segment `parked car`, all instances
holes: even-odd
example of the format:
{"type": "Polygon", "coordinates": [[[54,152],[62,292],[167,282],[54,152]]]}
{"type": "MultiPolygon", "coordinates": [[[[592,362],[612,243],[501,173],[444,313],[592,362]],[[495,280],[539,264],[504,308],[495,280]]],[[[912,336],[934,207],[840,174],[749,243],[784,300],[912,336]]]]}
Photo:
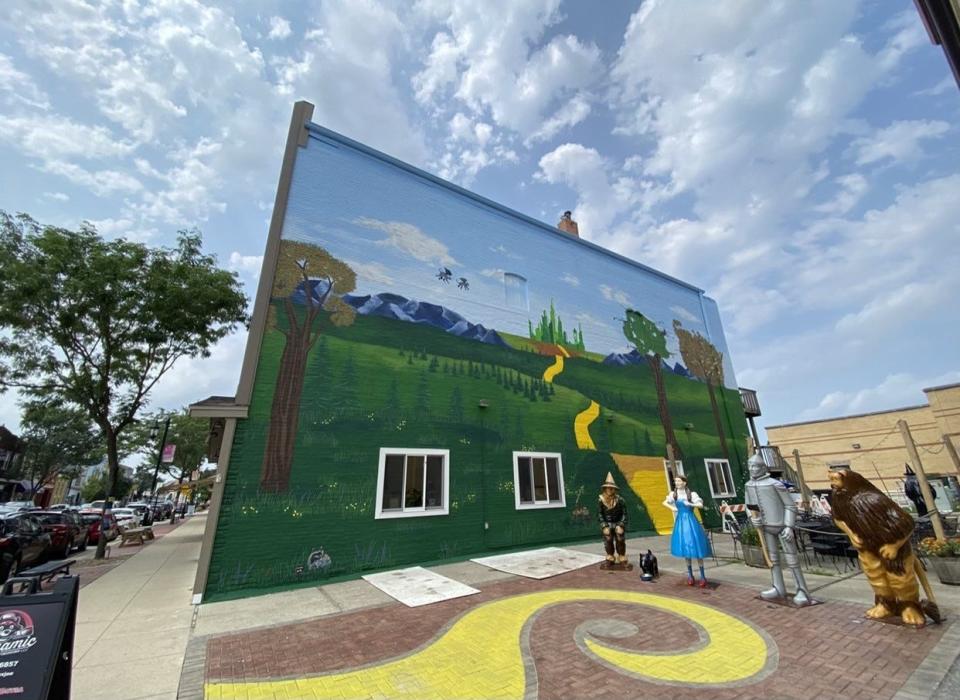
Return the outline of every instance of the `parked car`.
{"type": "Polygon", "coordinates": [[[168,519],[171,517],[173,510],[173,504],[169,501],[161,501],[153,504],[153,520],[161,520],[168,519]]]}
{"type": "Polygon", "coordinates": [[[106,526],[104,533],[107,543],[117,538],[119,534],[119,530],[116,520],[111,511],[103,514],[99,511],[93,511],[87,510],[80,513],[81,518],[87,527],[88,541],[91,544],[99,544],[101,525],[101,520],[106,520],[106,526]]]}
{"type": "Polygon", "coordinates": [[[134,502],[127,504],[127,507],[135,511],[140,518],[140,525],[148,525],[152,523],[152,509],[149,504],[141,502],[134,502]]]}
{"type": "Polygon", "coordinates": [[[37,507],[32,500],[22,500],[20,501],[12,501],[4,503],[2,507],[7,510],[16,511],[34,509],[37,507]]]}
{"type": "Polygon", "coordinates": [[[50,547],[50,535],[43,531],[40,523],[33,515],[22,512],[12,512],[0,518],[0,581],[4,581],[24,568],[28,568],[43,561],[50,547]]]}
{"type": "Polygon", "coordinates": [[[63,559],[67,558],[73,549],[85,550],[88,542],[88,529],[79,516],[75,512],[63,510],[65,511],[39,511],[31,514],[39,520],[44,531],[50,533],[51,543],[51,557],[63,559]]]}
{"type": "Polygon", "coordinates": [[[124,507],[122,508],[115,508],[111,511],[116,519],[121,531],[139,526],[140,522],[140,518],[133,509],[124,507]]]}

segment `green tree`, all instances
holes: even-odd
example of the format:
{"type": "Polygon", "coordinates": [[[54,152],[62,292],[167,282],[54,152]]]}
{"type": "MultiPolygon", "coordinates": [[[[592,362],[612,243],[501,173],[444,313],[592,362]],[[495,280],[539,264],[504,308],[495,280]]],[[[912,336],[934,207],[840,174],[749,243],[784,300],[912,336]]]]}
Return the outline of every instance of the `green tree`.
{"type": "MultiPolygon", "coordinates": [[[[83,408],[101,432],[108,463],[109,492],[115,492],[119,473],[118,442],[125,431],[133,424],[155,385],[181,358],[207,356],[212,346],[246,320],[246,299],[235,273],[217,268],[215,258],[202,252],[200,235],[195,231],[181,231],[173,248],[152,247],[122,239],[106,241],[87,223],[77,231],[40,225],[25,214],[14,218],[0,211],[0,326],[8,331],[0,343],[0,389],[17,386],[28,399],[50,400],[83,408]]],[[[102,539],[96,554],[102,559],[106,544],[102,539]]]]}
{"type": "Polygon", "coordinates": [[[658,408],[667,443],[671,444],[677,459],[682,459],[682,452],[673,429],[662,372],[662,360],[671,356],[666,345],[666,332],[639,312],[627,310],[623,325],[623,333],[627,340],[633,344],[639,353],[647,358],[654,378],[658,401],[658,408]]]}
{"type": "Polygon", "coordinates": [[[266,446],[261,469],[260,490],[267,492],[283,492],[288,489],[299,415],[307,357],[321,334],[324,322],[334,326],[352,325],[356,311],[342,299],[340,295],[353,291],[356,283],[355,273],[349,266],[334,257],[320,246],[291,240],[281,240],[272,292],[273,304],[270,311],[271,323],[284,335],[284,345],[275,386],[266,446]],[[324,320],[320,313],[325,311],[327,315],[324,320]]]}
{"type": "Polygon", "coordinates": [[[121,499],[129,495],[133,490],[134,482],[121,473],[116,480],[111,478],[107,471],[97,473],[86,482],[81,489],[81,497],[84,502],[105,499],[112,496],[121,499]]]}
{"type": "Polygon", "coordinates": [[[70,479],[75,478],[83,467],[101,459],[103,453],[101,440],[87,413],[72,406],[52,402],[30,401],[22,404],[21,423],[21,439],[25,446],[24,458],[19,464],[17,477],[30,481],[30,493],[31,499],[43,485],[53,481],[59,476],[70,479]]]}
{"type": "MultiPolygon", "coordinates": [[[[168,476],[182,483],[185,477],[201,467],[207,454],[207,443],[209,435],[209,424],[208,420],[190,417],[186,408],[181,408],[177,412],[171,413],[158,412],[147,414],[129,431],[122,445],[124,455],[137,453],[147,455],[149,459],[146,467],[151,477],[144,490],[152,489],[152,478],[160,446],[156,437],[152,435],[152,428],[169,418],[170,422],[167,433],[166,444],[175,446],[173,461],[160,463],[159,474],[168,476]]],[[[140,491],[140,477],[135,475],[134,481],[140,491]]]]}

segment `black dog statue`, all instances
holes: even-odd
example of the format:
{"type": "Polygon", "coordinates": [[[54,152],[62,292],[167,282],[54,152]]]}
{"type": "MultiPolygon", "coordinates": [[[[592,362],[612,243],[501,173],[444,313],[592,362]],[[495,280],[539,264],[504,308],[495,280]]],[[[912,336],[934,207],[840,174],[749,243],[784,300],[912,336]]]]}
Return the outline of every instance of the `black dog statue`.
{"type": "Polygon", "coordinates": [[[641,558],[640,564],[641,572],[641,581],[650,582],[659,577],[658,560],[649,548],[646,553],[641,558]]]}

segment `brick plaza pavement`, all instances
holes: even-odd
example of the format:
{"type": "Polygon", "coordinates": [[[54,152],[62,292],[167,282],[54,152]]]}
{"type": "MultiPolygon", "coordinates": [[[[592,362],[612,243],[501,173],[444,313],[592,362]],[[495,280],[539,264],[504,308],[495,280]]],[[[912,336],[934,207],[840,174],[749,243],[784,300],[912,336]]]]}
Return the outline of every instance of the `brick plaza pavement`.
{"type": "Polygon", "coordinates": [[[537,697],[545,699],[603,697],[738,698],[892,698],[907,682],[949,628],[949,624],[918,630],[863,620],[864,605],[833,601],[806,609],[790,609],[757,599],[756,589],[725,583],[713,590],[690,589],[677,575],[666,574],[655,584],[642,584],[635,573],[610,573],[588,568],[540,581],[514,578],[484,585],[480,594],[413,609],[394,603],[309,621],[262,628],[196,640],[203,646],[205,696],[220,698],[425,697],[537,697]],[[494,608],[536,593],[548,602],[520,621],[494,615],[494,608]],[[617,601],[636,593],[668,597],[667,607],[617,601]],[[578,590],[598,592],[593,600],[559,600],[561,594],[576,599],[578,590]],[[512,657],[522,658],[518,679],[508,675],[512,657]],[[727,634],[722,626],[735,627],[735,635],[713,643],[706,637],[727,634]],[[457,640],[458,625],[471,618],[475,623],[457,640]],[[460,643],[455,655],[440,653],[441,646],[460,643]],[[503,643],[513,624],[522,631],[503,643]],[[682,678],[671,678],[671,665],[682,670],[682,678]],[[630,669],[631,657],[641,661],[630,669]]]}

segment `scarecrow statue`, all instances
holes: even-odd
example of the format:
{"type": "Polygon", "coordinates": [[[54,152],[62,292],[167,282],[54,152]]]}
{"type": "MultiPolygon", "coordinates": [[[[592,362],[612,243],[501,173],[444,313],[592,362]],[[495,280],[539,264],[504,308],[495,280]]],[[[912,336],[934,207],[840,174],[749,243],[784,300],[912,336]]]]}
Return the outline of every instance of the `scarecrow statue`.
{"type": "Polygon", "coordinates": [[[752,523],[759,533],[763,547],[770,564],[773,587],[759,594],[766,600],[779,600],[787,597],[780,551],[782,545],[784,558],[795,579],[797,590],[793,598],[793,604],[802,606],[810,603],[809,590],[800,565],[794,529],[797,516],[797,507],[784,484],[770,475],[768,468],[760,454],[754,454],[748,461],[750,479],[747,483],[745,501],[752,523]]]}
{"type": "Polygon", "coordinates": [[[602,534],[606,555],[606,561],[601,564],[601,568],[617,568],[627,570],[633,569],[627,559],[625,549],[625,536],[627,524],[627,511],[625,503],[613,478],[612,473],[608,472],[606,479],[601,488],[598,507],[598,517],[602,530],[602,534]]]}
{"type": "Polygon", "coordinates": [[[867,611],[866,618],[877,619],[899,616],[903,623],[919,627],[925,625],[925,614],[936,622],[940,622],[940,614],[922,566],[912,550],[910,539],[914,529],[914,519],[885,494],[859,474],[846,467],[830,467],[829,478],[831,483],[833,516],[835,524],[847,534],[853,547],[857,550],[860,564],[875,594],[875,605],[867,611]],[[920,601],[918,579],[927,594],[928,600],[920,601]]]}

